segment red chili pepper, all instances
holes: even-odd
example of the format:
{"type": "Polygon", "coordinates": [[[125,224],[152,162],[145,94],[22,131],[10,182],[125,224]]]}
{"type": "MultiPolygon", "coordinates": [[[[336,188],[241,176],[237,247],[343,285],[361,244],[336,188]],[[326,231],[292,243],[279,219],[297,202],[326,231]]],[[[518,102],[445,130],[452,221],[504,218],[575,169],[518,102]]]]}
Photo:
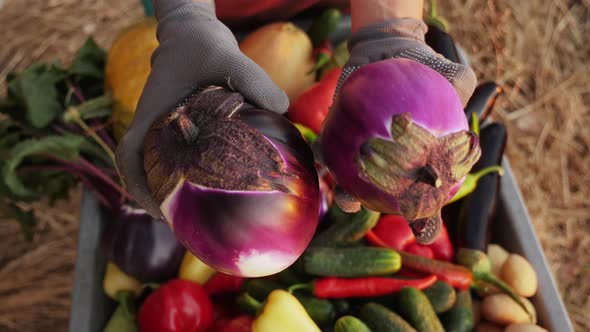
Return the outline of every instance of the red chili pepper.
{"type": "Polygon", "coordinates": [[[433,259],[435,255],[434,254],[432,249],[428,246],[420,244],[416,242],[412,243],[411,243],[404,248],[403,251],[413,254],[417,255],[431,259],[433,259]]]}
{"type": "Polygon", "coordinates": [[[373,230],[376,236],[379,238],[391,248],[400,251],[405,249],[410,244],[416,242],[416,240],[410,227],[407,220],[403,216],[393,215],[384,215],[379,220],[379,221],[373,230]]]}
{"type": "Polygon", "coordinates": [[[336,277],[328,277],[316,280],[309,284],[300,284],[292,286],[289,290],[294,290],[304,288],[313,288],[313,295],[319,298],[331,299],[361,297],[372,297],[386,295],[396,292],[405,287],[415,287],[419,289],[423,289],[428,287],[435,283],[437,279],[435,275],[431,275],[421,279],[400,279],[385,277],[342,278],[336,277]]]}
{"type": "Polygon", "coordinates": [[[214,294],[225,293],[239,292],[240,291],[245,279],[240,277],[218,272],[214,276],[210,278],[204,286],[206,292],[212,295],[214,294]]]}
{"type": "Polygon", "coordinates": [[[441,230],[439,234],[433,242],[429,246],[432,250],[434,254],[434,258],[439,260],[450,261],[454,258],[454,251],[452,243],[449,236],[447,228],[444,223],[441,224],[441,230]]]}
{"type": "Polygon", "coordinates": [[[447,262],[439,261],[416,255],[405,252],[399,252],[402,258],[402,265],[411,269],[435,275],[441,280],[446,282],[459,289],[464,290],[469,288],[473,280],[473,276],[470,270],[462,266],[447,262]]]}
{"type": "Polygon", "coordinates": [[[252,324],[254,320],[253,316],[246,315],[242,315],[232,319],[228,319],[218,322],[211,328],[210,332],[252,332],[252,324]]]}
{"type": "MultiPolygon", "coordinates": [[[[435,275],[441,280],[447,282],[456,288],[464,290],[469,288],[473,280],[473,275],[470,270],[462,266],[447,262],[439,261],[401,251],[398,251],[402,258],[402,268],[409,268],[417,271],[435,275]]],[[[374,245],[382,247],[390,248],[387,243],[381,239],[373,232],[369,231],[366,237],[368,241],[374,245]]]]}
{"type": "Polygon", "coordinates": [[[204,290],[202,286],[197,283],[190,281],[178,279],[174,279],[169,281],[161,286],[148,296],[141,306],[138,313],[138,321],[139,327],[142,332],[197,332],[206,331],[211,327],[213,320],[213,310],[211,302],[208,295],[204,290]]]}

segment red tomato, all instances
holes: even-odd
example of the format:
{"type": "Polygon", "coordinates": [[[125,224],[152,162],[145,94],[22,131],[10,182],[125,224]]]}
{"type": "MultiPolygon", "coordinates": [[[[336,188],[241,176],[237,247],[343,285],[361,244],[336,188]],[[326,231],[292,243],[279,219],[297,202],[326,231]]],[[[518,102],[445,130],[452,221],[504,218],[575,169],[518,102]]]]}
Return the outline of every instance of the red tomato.
{"type": "Polygon", "coordinates": [[[301,95],[295,101],[290,107],[287,115],[290,120],[294,122],[299,123],[311,129],[317,134],[320,132],[322,125],[332,103],[338,80],[342,71],[341,68],[334,68],[324,75],[321,81],[315,84],[301,95]]]}
{"type": "Polygon", "coordinates": [[[201,285],[191,281],[177,279],[173,279],[164,284],[148,296],[140,308],[138,314],[138,319],[139,327],[141,332],[196,332],[207,331],[211,326],[213,322],[213,310],[211,301],[201,285]]]}

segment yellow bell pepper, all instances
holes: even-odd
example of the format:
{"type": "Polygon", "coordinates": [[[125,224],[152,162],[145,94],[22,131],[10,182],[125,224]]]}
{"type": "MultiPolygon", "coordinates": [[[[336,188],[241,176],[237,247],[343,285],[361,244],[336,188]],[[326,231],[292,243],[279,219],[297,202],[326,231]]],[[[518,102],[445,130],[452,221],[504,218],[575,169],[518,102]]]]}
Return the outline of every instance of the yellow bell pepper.
{"type": "Polygon", "coordinates": [[[127,291],[131,292],[137,296],[141,293],[142,287],[141,282],[134,278],[126,274],[122,271],[112,262],[108,262],[106,269],[105,275],[103,281],[103,288],[106,294],[111,298],[115,300],[119,300],[117,294],[123,291],[127,291]]]}
{"type": "Polygon", "coordinates": [[[311,318],[301,303],[290,293],[284,290],[278,289],[270,293],[260,313],[253,323],[252,328],[252,332],[274,332],[278,331],[285,332],[322,332],[311,318]]]}
{"type": "Polygon", "coordinates": [[[199,259],[187,251],[184,256],[180,266],[178,275],[180,279],[189,280],[198,283],[202,285],[206,283],[217,271],[211,267],[207,265],[199,259]]]}

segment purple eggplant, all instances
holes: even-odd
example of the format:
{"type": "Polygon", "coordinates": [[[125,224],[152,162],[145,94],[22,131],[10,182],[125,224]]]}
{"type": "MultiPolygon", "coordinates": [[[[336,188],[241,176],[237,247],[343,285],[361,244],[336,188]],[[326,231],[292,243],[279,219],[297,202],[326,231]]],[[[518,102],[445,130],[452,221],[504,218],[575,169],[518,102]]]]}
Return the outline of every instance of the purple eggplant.
{"type": "Polygon", "coordinates": [[[162,282],[176,275],[183,257],[185,250],[167,224],[162,220],[154,219],[142,209],[138,209],[127,206],[123,206],[121,210],[108,225],[102,238],[102,250],[105,256],[127,274],[143,282],[162,282]]]}
{"type": "Polygon", "coordinates": [[[433,241],[440,229],[441,220],[440,209],[457,191],[480,154],[477,136],[470,130],[457,92],[443,76],[423,64],[407,59],[388,59],[363,66],[352,74],[342,85],[322,128],[321,151],[327,166],[335,180],[342,188],[369,209],[385,213],[403,214],[408,220],[419,242],[426,243],[433,241]]]}
{"type": "Polygon", "coordinates": [[[208,87],[196,93],[179,106],[156,121],[147,133],[144,143],[144,165],[150,190],[164,217],[178,238],[189,251],[208,265],[225,273],[247,277],[258,277],[277,273],[291,265],[303,252],[311,240],[318,224],[320,198],[318,178],[311,149],[297,128],[284,117],[272,112],[248,105],[241,94],[221,87],[208,87]]]}
{"type": "MultiPolygon", "coordinates": [[[[489,231],[491,222],[494,216],[499,191],[500,177],[498,173],[494,172],[486,175],[479,179],[476,189],[468,196],[462,200],[459,212],[459,218],[457,226],[456,243],[457,247],[474,249],[486,251],[489,238],[489,231]]],[[[507,131],[504,125],[497,123],[491,123],[481,129],[480,144],[482,151],[481,159],[475,164],[473,171],[477,171],[492,166],[501,164],[507,138],[507,131]]]]}

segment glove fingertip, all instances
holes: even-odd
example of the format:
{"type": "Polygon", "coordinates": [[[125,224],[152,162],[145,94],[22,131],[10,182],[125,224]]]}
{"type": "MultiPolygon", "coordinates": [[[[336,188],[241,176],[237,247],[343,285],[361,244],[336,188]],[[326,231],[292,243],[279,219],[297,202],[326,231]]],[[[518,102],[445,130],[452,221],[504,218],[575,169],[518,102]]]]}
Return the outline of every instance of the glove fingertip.
{"type": "Polygon", "coordinates": [[[471,68],[466,66],[460,65],[456,75],[453,79],[452,83],[460,98],[463,106],[465,107],[473,94],[477,84],[477,80],[476,75],[471,68]]]}
{"type": "Polygon", "coordinates": [[[245,86],[238,90],[243,94],[246,99],[260,107],[279,114],[283,114],[286,113],[289,107],[289,100],[287,95],[283,90],[279,88],[269,79],[267,81],[259,82],[255,85],[251,85],[254,83],[245,86]]]}

